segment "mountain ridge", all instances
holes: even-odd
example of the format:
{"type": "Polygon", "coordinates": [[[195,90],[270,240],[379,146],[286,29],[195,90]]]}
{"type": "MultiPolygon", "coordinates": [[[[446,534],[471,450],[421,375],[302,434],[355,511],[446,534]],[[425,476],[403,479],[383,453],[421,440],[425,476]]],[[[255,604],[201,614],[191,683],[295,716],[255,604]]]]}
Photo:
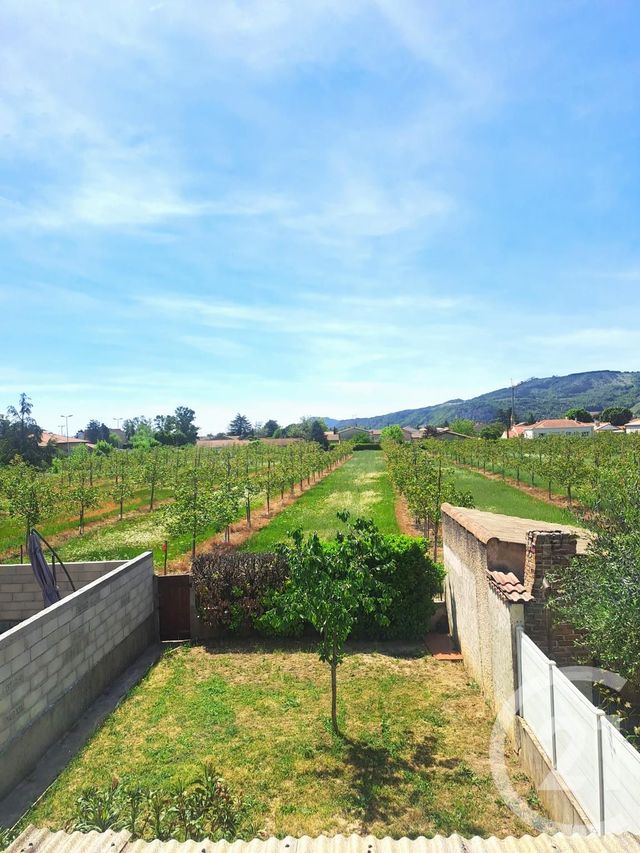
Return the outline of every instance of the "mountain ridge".
{"type": "MultiPolygon", "coordinates": [[[[515,386],[515,411],[517,420],[524,420],[531,412],[536,420],[563,416],[570,407],[583,407],[590,411],[600,411],[608,406],[617,405],[628,407],[640,414],[640,371],[621,371],[601,370],[576,373],[560,376],[527,379],[515,386]]],[[[415,427],[419,425],[430,424],[438,427],[457,418],[468,418],[476,422],[486,423],[495,420],[499,409],[511,408],[511,387],[507,386],[466,400],[457,398],[433,405],[406,409],[371,417],[342,419],[324,418],[329,425],[339,428],[356,424],[368,428],[380,428],[390,424],[415,427]]]]}

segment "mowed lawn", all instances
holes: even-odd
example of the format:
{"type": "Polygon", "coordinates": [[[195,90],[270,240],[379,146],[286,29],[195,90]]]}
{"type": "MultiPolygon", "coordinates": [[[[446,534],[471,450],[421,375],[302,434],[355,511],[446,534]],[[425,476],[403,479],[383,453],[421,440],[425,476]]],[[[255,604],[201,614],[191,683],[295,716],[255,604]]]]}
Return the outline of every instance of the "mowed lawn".
{"type": "MultiPolygon", "coordinates": [[[[488,747],[493,718],[477,687],[470,682],[462,664],[435,661],[419,648],[399,655],[352,650],[338,670],[339,710],[344,740],[331,733],[329,671],[311,648],[295,644],[284,647],[250,646],[182,647],[169,651],[103,725],[24,821],[60,829],[74,816],[74,802],[86,786],[108,787],[114,778],[158,789],[174,787],[194,779],[206,759],[244,801],[246,813],[237,831],[238,837],[364,833],[393,837],[442,834],[521,835],[526,829],[501,799],[491,777],[488,747]]],[[[530,784],[510,757],[509,764],[517,791],[535,801],[530,784]]]]}
{"type": "Polygon", "coordinates": [[[257,552],[271,550],[276,543],[286,541],[290,532],[298,527],[306,533],[317,532],[321,538],[333,538],[337,529],[343,526],[336,516],[340,510],[348,509],[353,517],[361,516],[373,519],[383,533],[399,533],[395,512],[395,497],[386,470],[384,455],[379,451],[358,451],[353,454],[352,458],[303,495],[293,504],[276,517],[272,522],[248,540],[242,550],[257,552]]]}
{"type": "Polygon", "coordinates": [[[464,468],[454,468],[456,488],[470,492],[473,496],[475,508],[482,510],[523,518],[528,518],[553,523],[579,525],[579,520],[569,511],[542,501],[508,484],[492,479],[464,468]]]}

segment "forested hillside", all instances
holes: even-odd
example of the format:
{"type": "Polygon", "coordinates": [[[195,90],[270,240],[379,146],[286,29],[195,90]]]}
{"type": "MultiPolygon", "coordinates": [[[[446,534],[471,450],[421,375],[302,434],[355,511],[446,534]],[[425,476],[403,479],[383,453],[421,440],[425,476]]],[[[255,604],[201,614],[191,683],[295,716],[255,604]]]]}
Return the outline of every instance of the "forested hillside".
{"type": "MultiPolygon", "coordinates": [[[[532,414],[535,419],[561,417],[571,407],[583,407],[590,411],[599,411],[610,405],[619,405],[631,408],[636,414],[640,414],[640,372],[612,371],[605,370],[571,374],[566,376],[529,379],[517,385],[515,390],[516,406],[516,418],[521,421],[532,414]]],[[[439,404],[404,410],[366,418],[357,418],[357,424],[370,428],[380,428],[388,424],[415,426],[425,424],[440,425],[458,418],[467,418],[480,422],[491,422],[496,418],[498,411],[511,407],[511,387],[505,387],[467,400],[455,399],[439,404]]],[[[336,422],[338,427],[355,424],[354,418],[336,422]]]]}

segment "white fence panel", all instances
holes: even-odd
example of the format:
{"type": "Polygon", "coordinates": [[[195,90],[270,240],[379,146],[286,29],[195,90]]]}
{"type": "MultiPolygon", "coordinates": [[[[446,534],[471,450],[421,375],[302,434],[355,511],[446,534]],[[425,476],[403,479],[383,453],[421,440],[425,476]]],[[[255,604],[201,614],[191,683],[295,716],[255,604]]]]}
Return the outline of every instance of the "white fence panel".
{"type": "Polygon", "coordinates": [[[518,633],[520,701],[520,712],[534,733],[560,776],[571,791],[596,829],[601,832],[640,832],[640,754],[605,717],[520,629],[518,633]]]}
{"type": "Polygon", "coordinates": [[[550,700],[550,691],[549,660],[544,654],[525,634],[521,634],[520,653],[521,679],[521,700],[524,717],[549,757],[553,755],[553,730],[550,700]]]}
{"type": "Polygon", "coordinates": [[[628,831],[640,833],[640,753],[633,748],[606,718],[602,724],[602,750],[605,797],[605,831],[617,833],[628,831]]]}
{"type": "Polygon", "coordinates": [[[599,768],[598,753],[598,719],[597,710],[561,672],[556,671],[554,681],[556,724],[557,769],[584,809],[596,828],[600,827],[600,818],[599,768]]]}

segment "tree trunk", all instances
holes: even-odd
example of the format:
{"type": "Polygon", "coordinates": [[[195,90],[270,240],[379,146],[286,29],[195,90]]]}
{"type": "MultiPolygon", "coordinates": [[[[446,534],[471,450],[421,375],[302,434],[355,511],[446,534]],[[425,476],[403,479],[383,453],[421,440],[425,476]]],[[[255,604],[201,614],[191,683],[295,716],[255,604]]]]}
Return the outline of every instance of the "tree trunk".
{"type": "Polygon", "coordinates": [[[79,526],[79,531],[81,535],[84,533],[84,506],[82,506],[81,509],[80,513],[79,526]]]}
{"type": "Polygon", "coordinates": [[[339,736],[340,732],[338,727],[337,712],[337,659],[335,643],[331,663],[331,688],[332,692],[331,703],[331,709],[332,725],[334,733],[339,736]]]}
{"type": "Polygon", "coordinates": [[[433,560],[437,562],[437,557],[438,535],[438,530],[439,526],[436,520],[434,523],[434,529],[433,556],[433,560]]]}
{"type": "Polygon", "coordinates": [[[251,528],[251,509],[250,500],[248,497],[246,504],[246,515],[247,525],[250,530],[251,528]]]}
{"type": "Polygon", "coordinates": [[[121,497],[119,503],[119,519],[122,520],[123,518],[123,497],[121,497]]]}
{"type": "Polygon", "coordinates": [[[154,506],[155,488],[155,480],[151,482],[150,501],[150,506],[148,510],[153,511],[154,506]]]}

